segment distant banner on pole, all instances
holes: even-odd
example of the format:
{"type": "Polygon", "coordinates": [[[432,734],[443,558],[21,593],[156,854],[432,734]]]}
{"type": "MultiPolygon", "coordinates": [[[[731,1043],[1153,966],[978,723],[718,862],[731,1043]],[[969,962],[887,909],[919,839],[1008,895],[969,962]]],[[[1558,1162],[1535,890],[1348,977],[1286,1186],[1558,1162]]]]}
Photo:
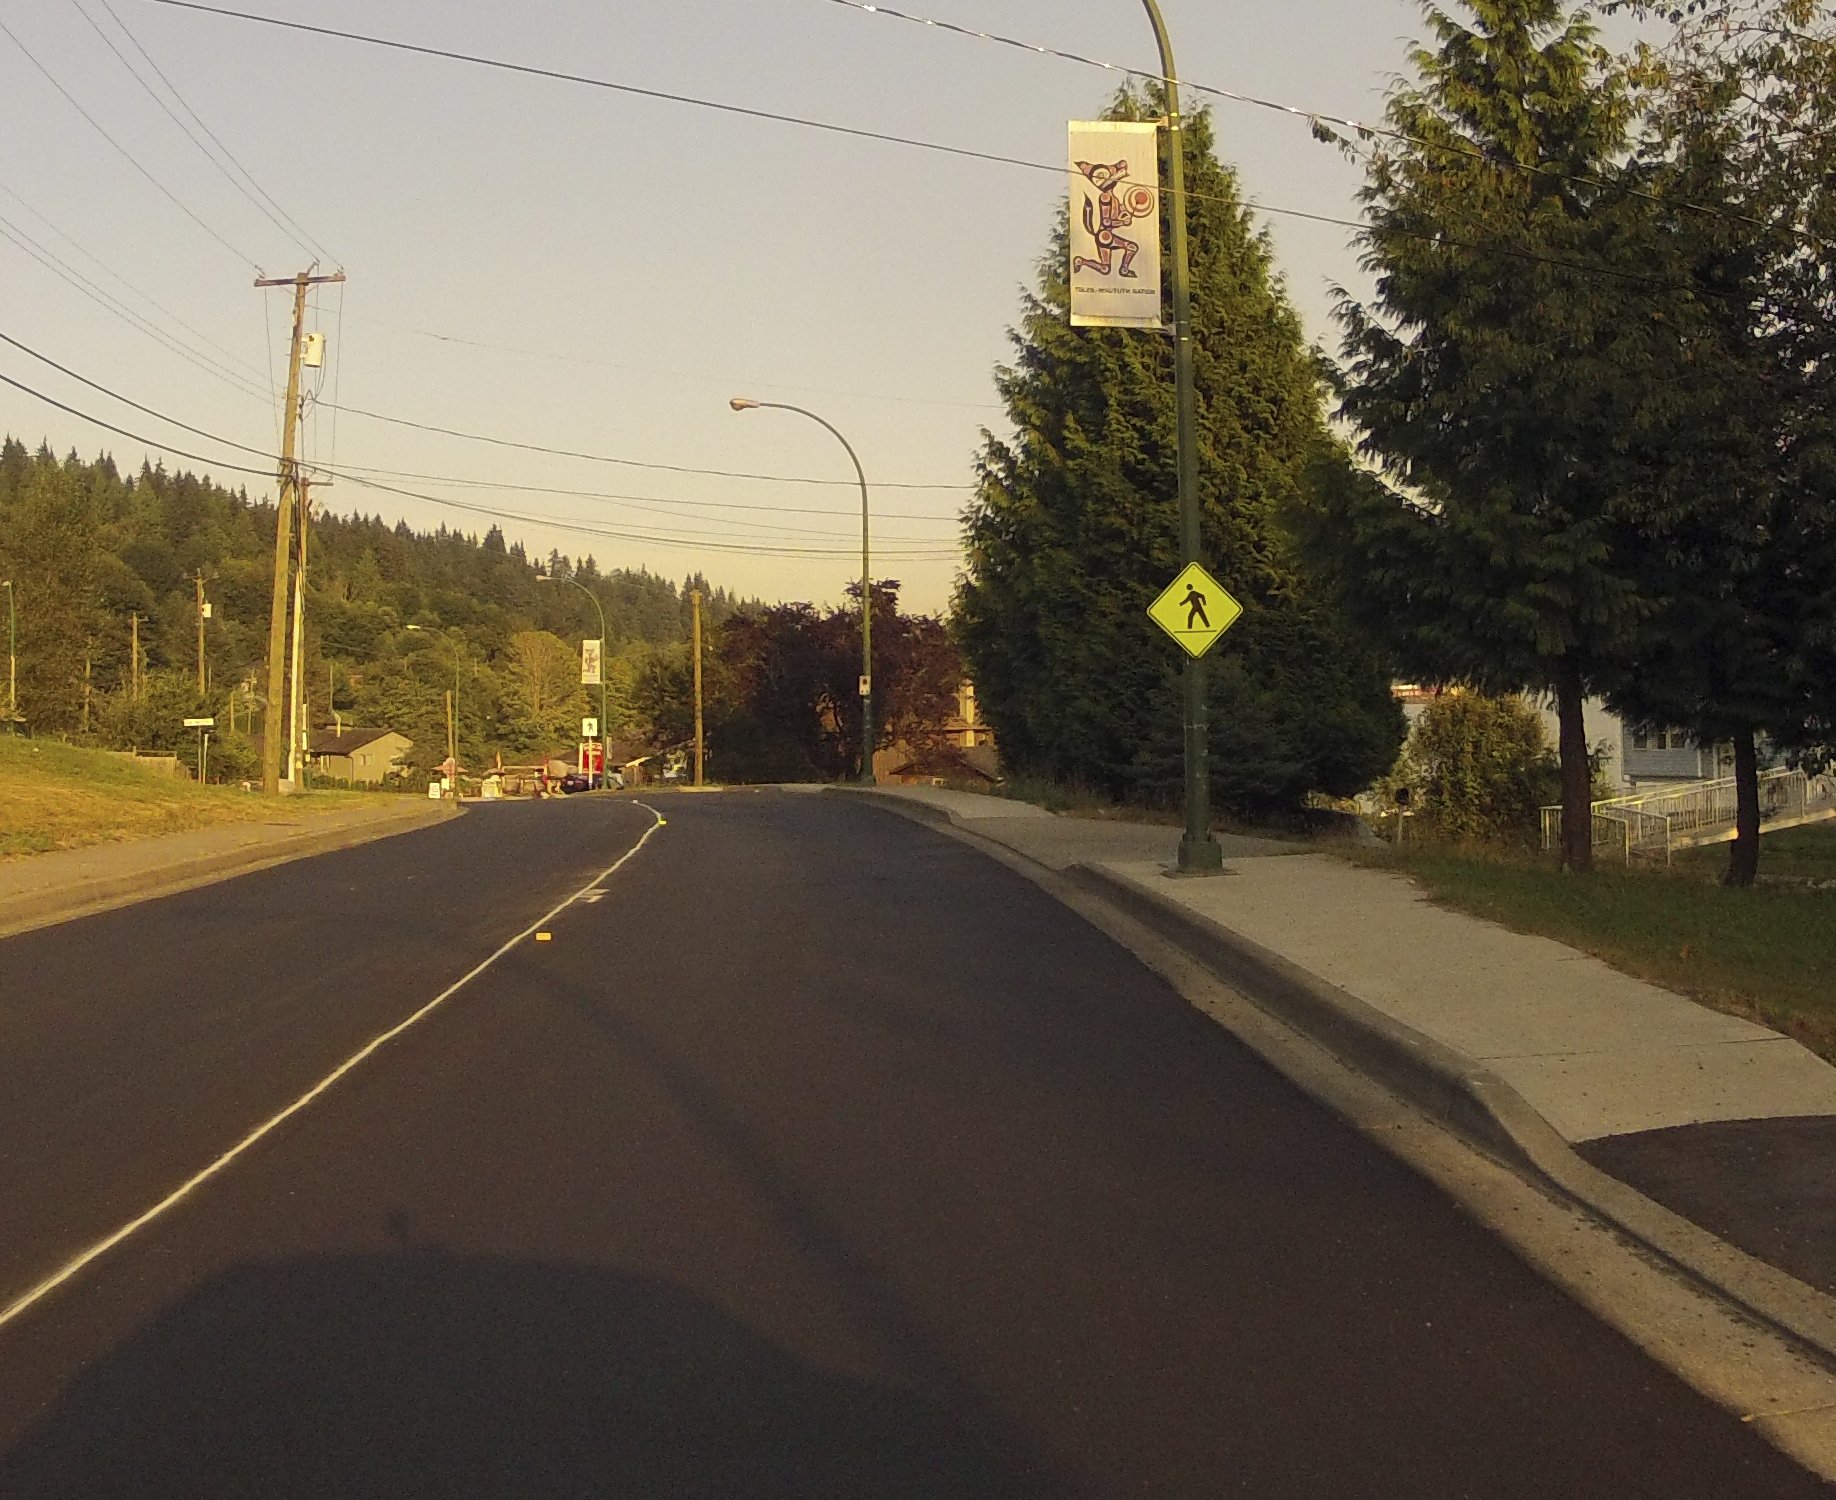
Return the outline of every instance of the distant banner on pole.
{"type": "Polygon", "coordinates": [[[1160,197],[1158,170],[1158,125],[1138,122],[1071,122],[1070,127],[1070,202],[1069,206],[1070,318],[1072,326],[1162,328],[1161,308],[1160,197]]]}
{"type": "Polygon", "coordinates": [[[603,641],[596,639],[588,639],[582,641],[582,656],[581,681],[583,685],[602,685],[602,653],[603,641]]]}

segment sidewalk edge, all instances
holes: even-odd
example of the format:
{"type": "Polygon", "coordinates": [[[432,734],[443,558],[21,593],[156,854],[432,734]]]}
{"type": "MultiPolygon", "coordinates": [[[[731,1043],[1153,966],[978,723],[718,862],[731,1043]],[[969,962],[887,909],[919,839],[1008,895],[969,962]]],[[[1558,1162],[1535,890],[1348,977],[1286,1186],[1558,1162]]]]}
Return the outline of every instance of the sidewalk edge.
{"type": "Polygon", "coordinates": [[[1485,1066],[1397,1021],[1259,944],[1101,867],[1085,864],[1064,871],[1066,878],[1172,941],[1270,1015],[1294,1028],[1475,1145],[1614,1227],[1702,1286],[1791,1339],[1822,1364],[1836,1371],[1836,1300],[1726,1242],[1586,1162],[1513,1087],[1485,1066]]]}
{"type": "Polygon", "coordinates": [[[195,888],[274,865],[350,847],[422,828],[458,815],[462,809],[443,802],[436,811],[430,802],[402,812],[393,812],[357,823],[304,829],[298,834],[176,861],[171,864],[125,876],[86,879],[55,889],[0,902],[0,938],[6,937],[195,888]]]}

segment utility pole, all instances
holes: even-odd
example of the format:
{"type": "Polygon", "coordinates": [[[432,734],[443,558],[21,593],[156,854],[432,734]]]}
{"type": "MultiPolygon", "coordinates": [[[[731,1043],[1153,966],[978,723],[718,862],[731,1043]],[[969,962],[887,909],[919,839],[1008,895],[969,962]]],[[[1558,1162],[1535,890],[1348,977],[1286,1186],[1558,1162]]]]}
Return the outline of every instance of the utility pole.
{"type": "Polygon", "coordinates": [[[456,711],[457,713],[456,689],[445,692],[445,701],[448,737],[448,758],[452,768],[450,779],[450,792],[454,800],[458,799],[458,776],[456,711]]]}
{"type": "Polygon", "coordinates": [[[307,541],[310,513],[310,481],[301,475],[297,484],[298,516],[297,539],[297,561],[293,578],[290,657],[291,663],[291,691],[289,709],[289,739],[286,778],[297,786],[300,782],[308,732],[303,660],[304,606],[304,589],[307,561],[307,541]]]}
{"type": "Polygon", "coordinates": [[[695,743],[694,785],[698,788],[703,787],[704,757],[702,652],[701,613],[702,593],[697,587],[690,594],[693,610],[692,624],[695,743]]]}
{"type": "Polygon", "coordinates": [[[304,271],[293,278],[256,280],[255,287],[293,286],[294,302],[287,388],[283,418],[282,454],[279,463],[274,575],[268,653],[268,693],[264,716],[262,784],[263,792],[271,795],[279,792],[283,701],[286,685],[286,663],[289,569],[292,558],[291,526],[299,479],[296,451],[300,410],[300,374],[307,292],[311,286],[345,281],[343,272],[316,277],[304,271]]]}
{"type": "Polygon", "coordinates": [[[130,665],[131,701],[138,702],[141,696],[141,676],[140,665],[141,661],[138,628],[138,612],[131,614],[131,660],[130,665]]]}
{"type": "Polygon", "coordinates": [[[8,596],[8,628],[9,650],[8,711],[9,729],[17,717],[17,639],[16,587],[13,580],[0,580],[0,585],[6,588],[8,596]]]}
{"type": "Polygon", "coordinates": [[[207,606],[204,594],[204,578],[200,567],[194,575],[196,589],[197,641],[196,656],[198,693],[201,699],[206,693],[205,658],[205,623],[207,616],[207,606]]]}

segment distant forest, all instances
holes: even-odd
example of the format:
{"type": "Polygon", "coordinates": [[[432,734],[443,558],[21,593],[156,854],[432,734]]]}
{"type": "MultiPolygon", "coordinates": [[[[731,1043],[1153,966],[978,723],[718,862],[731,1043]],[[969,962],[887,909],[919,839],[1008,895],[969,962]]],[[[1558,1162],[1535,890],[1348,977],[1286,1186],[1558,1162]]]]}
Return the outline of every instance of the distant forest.
{"type": "MultiPolygon", "coordinates": [[[[227,776],[254,769],[246,732],[260,728],[273,568],[275,505],[193,475],[144,464],[130,478],[106,454],[89,463],[7,439],[0,447],[0,577],[13,581],[17,612],[18,713],[30,730],[118,748],[189,750],[193,737],[180,720],[211,713],[223,731],[219,765],[227,776]],[[198,577],[211,610],[204,631],[204,690],[198,688],[198,577]]],[[[474,766],[501,752],[509,761],[572,746],[584,714],[598,713],[598,691],[579,684],[579,642],[600,632],[591,603],[574,587],[537,581],[536,562],[493,525],[481,538],[442,528],[430,535],[375,517],[314,514],[310,534],[303,674],[312,723],[395,728],[415,740],[414,765],[425,767],[444,756],[444,693],[457,687],[461,761],[474,766]]],[[[690,631],[689,589],[699,588],[710,628],[734,614],[742,602],[696,573],[678,582],[644,571],[600,571],[594,560],[551,553],[540,566],[586,586],[605,609],[609,731],[615,736],[649,732],[635,717],[631,690],[653,656],[679,656],[690,631]]]]}

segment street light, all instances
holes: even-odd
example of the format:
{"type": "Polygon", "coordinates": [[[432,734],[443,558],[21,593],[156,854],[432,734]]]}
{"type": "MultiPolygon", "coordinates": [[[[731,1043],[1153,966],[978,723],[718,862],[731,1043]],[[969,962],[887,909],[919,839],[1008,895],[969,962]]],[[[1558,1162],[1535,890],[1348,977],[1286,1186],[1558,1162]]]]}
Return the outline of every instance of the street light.
{"type": "Polygon", "coordinates": [[[610,768],[606,762],[609,743],[609,724],[607,713],[605,648],[607,632],[603,606],[596,593],[570,576],[566,578],[537,569],[536,576],[538,582],[567,582],[586,595],[594,605],[601,628],[600,640],[601,654],[599,665],[600,713],[599,725],[601,749],[601,787],[608,785],[610,768]]]}
{"type": "Polygon", "coordinates": [[[0,587],[4,587],[8,594],[9,648],[9,702],[8,715],[9,729],[17,719],[16,663],[16,592],[13,580],[0,580],[0,587]]]}
{"type": "Polygon", "coordinates": [[[860,486],[862,507],[862,570],[861,574],[862,664],[860,683],[862,708],[862,757],[861,780],[870,785],[875,783],[873,760],[875,746],[872,690],[870,536],[868,486],[858,457],[847,440],[833,425],[817,414],[799,406],[735,397],[728,402],[735,412],[757,409],[785,410],[803,415],[827,429],[844,447],[855,467],[860,486]]]}
{"type": "MultiPolygon", "coordinates": [[[[1190,305],[1190,268],[1183,152],[1183,124],[1180,111],[1177,72],[1171,44],[1156,0],[1144,0],[1160,52],[1167,113],[1171,199],[1171,276],[1174,310],[1178,485],[1182,566],[1201,562],[1201,517],[1198,484],[1197,412],[1194,358],[1190,305]]],[[[1178,849],[1178,870],[1183,874],[1216,874],[1222,869],[1222,850],[1210,829],[1208,757],[1207,664],[1199,657],[1185,662],[1183,719],[1185,776],[1186,830],[1178,849]]]]}

